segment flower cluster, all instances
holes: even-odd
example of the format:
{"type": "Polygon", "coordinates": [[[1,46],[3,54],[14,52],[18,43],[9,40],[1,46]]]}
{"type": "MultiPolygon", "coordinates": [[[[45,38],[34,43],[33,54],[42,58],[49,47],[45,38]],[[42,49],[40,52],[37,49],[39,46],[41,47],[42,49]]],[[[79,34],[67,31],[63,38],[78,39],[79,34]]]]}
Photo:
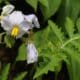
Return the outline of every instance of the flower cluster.
{"type": "MultiPolygon", "coordinates": [[[[40,27],[37,17],[33,14],[28,15],[24,15],[21,11],[14,11],[14,8],[16,8],[12,5],[7,5],[2,8],[2,12],[0,18],[1,27],[8,33],[6,34],[8,34],[17,39],[17,38],[21,38],[24,34],[29,32],[29,30],[35,28],[33,27],[39,28],[40,28],[40,27]]],[[[28,65],[30,63],[36,62],[38,57],[38,53],[33,43],[28,43],[27,46],[27,61],[28,65]]]]}
{"type": "Polygon", "coordinates": [[[39,25],[37,17],[33,14],[28,15],[24,15],[21,11],[12,11],[14,10],[14,6],[12,5],[6,5],[8,6],[4,6],[2,10],[2,13],[0,21],[1,19],[1,25],[4,30],[8,33],[12,35],[11,36],[18,38],[20,38],[21,37],[31,29],[34,27],[39,28],[40,28],[40,25],[39,25]]]}

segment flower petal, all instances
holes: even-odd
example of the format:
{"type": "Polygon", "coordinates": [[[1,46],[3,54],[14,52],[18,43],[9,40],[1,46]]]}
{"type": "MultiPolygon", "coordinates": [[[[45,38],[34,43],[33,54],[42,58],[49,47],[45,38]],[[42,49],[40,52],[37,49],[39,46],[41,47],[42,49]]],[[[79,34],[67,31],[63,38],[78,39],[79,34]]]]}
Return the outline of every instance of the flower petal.
{"type": "Polygon", "coordinates": [[[6,31],[10,31],[12,27],[12,25],[9,21],[8,19],[10,18],[7,16],[3,17],[3,19],[1,21],[1,27],[6,31]]]}
{"type": "Polygon", "coordinates": [[[6,14],[10,14],[14,9],[15,7],[12,5],[11,4],[4,6],[2,9],[2,15],[6,14]]]}
{"type": "Polygon", "coordinates": [[[25,15],[25,17],[26,21],[34,25],[33,27],[40,28],[40,25],[36,16],[37,15],[32,14],[30,15],[25,15]]]}
{"type": "Polygon", "coordinates": [[[9,17],[10,22],[15,25],[16,23],[17,25],[20,24],[24,19],[24,17],[21,11],[14,11],[9,17]]]}
{"type": "Polygon", "coordinates": [[[27,46],[27,62],[28,64],[32,63],[37,62],[38,58],[38,53],[34,45],[35,44],[29,43],[27,46]]]}
{"type": "Polygon", "coordinates": [[[27,33],[29,29],[30,30],[31,29],[33,25],[26,21],[23,21],[20,25],[20,29],[25,32],[27,33]]]}

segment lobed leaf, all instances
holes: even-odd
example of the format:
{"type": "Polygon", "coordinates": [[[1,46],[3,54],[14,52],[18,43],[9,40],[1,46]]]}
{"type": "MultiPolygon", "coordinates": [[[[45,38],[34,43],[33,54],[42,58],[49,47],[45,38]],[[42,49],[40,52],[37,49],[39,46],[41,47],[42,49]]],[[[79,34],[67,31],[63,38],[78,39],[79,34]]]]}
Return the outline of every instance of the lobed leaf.
{"type": "MultiPolygon", "coordinates": [[[[55,35],[62,44],[63,41],[64,36],[63,38],[63,32],[61,32],[61,31],[56,24],[49,20],[48,23],[52,30],[55,35]]],[[[54,36],[53,35],[53,37],[54,37],[54,36]]]]}
{"type": "Polygon", "coordinates": [[[66,18],[65,27],[67,33],[70,38],[73,37],[75,28],[74,29],[75,25],[74,27],[74,23],[70,18],[66,18]]]}
{"type": "MultiPolygon", "coordinates": [[[[61,60],[60,58],[54,55],[53,56],[52,58],[54,59],[52,59],[48,62],[46,62],[48,63],[41,66],[40,68],[39,66],[34,76],[34,79],[44,74],[47,74],[49,70],[50,71],[56,71],[56,67],[59,67],[61,66],[59,65],[61,60]]],[[[57,69],[58,69],[59,68],[57,68],[57,69]]]]}

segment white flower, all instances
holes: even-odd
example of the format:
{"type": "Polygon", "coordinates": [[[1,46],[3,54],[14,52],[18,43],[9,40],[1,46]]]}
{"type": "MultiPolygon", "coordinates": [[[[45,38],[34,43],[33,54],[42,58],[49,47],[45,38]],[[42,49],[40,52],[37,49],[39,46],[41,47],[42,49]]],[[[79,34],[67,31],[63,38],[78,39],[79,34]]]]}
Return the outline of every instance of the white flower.
{"type": "Polygon", "coordinates": [[[33,14],[29,15],[25,15],[25,19],[29,22],[33,24],[33,28],[35,25],[36,28],[40,28],[40,27],[37,17],[33,14]]]}
{"type": "MultiPolygon", "coordinates": [[[[35,23],[33,25],[33,20],[32,22],[33,19],[28,18],[28,16],[32,16],[31,15],[29,15],[27,16],[27,20],[24,14],[23,16],[23,13],[20,11],[16,11],[12,12],[12,13],[8,15],[3,17],[1,21],[1,25],[4,30],[11,34],[11,36],[13,36],[17,38],[23,37],[21,36],[26,33],[31,29],[34,27],[38,27],[39,29],[39,25],[36,25],[38,24],[38,22],[38,21],[35,20],[35,18],[36,18],[38,17],[34,17],[34,19],[34,21],[37,22],[37,23],[35,23]]],[[[33,17],[32,17],[32,18],[33,18],[33,17]]]]}
{"type": "Polygon", "coordinates": [[[0,14],[5,15],[3,14],[7,15],[11,13],[14,9],[15,7],[13,5],[9,4],[10,5],[7,5],[2,8],[2,13],[0,14]]]}
{"type": "Polygon", "coordinates": [[[38,52],[35,47],[34,44],[30,43],[27,45],[27,62],[28,64],[32,63],[37,62],[38,58],[38,52]]]}

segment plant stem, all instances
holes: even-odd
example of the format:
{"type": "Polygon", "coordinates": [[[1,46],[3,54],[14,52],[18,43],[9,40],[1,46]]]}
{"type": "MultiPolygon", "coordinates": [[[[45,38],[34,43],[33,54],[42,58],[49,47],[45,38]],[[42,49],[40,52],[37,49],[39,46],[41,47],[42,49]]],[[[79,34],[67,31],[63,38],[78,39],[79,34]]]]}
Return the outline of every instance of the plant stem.
{"type": "Polygon", "coordinates": [[[71,42],[80,38],[80,36],[79,36],[72,38],[65,42],[65,43],[60,47],[63,48],[68,44],[71,42]]]}

